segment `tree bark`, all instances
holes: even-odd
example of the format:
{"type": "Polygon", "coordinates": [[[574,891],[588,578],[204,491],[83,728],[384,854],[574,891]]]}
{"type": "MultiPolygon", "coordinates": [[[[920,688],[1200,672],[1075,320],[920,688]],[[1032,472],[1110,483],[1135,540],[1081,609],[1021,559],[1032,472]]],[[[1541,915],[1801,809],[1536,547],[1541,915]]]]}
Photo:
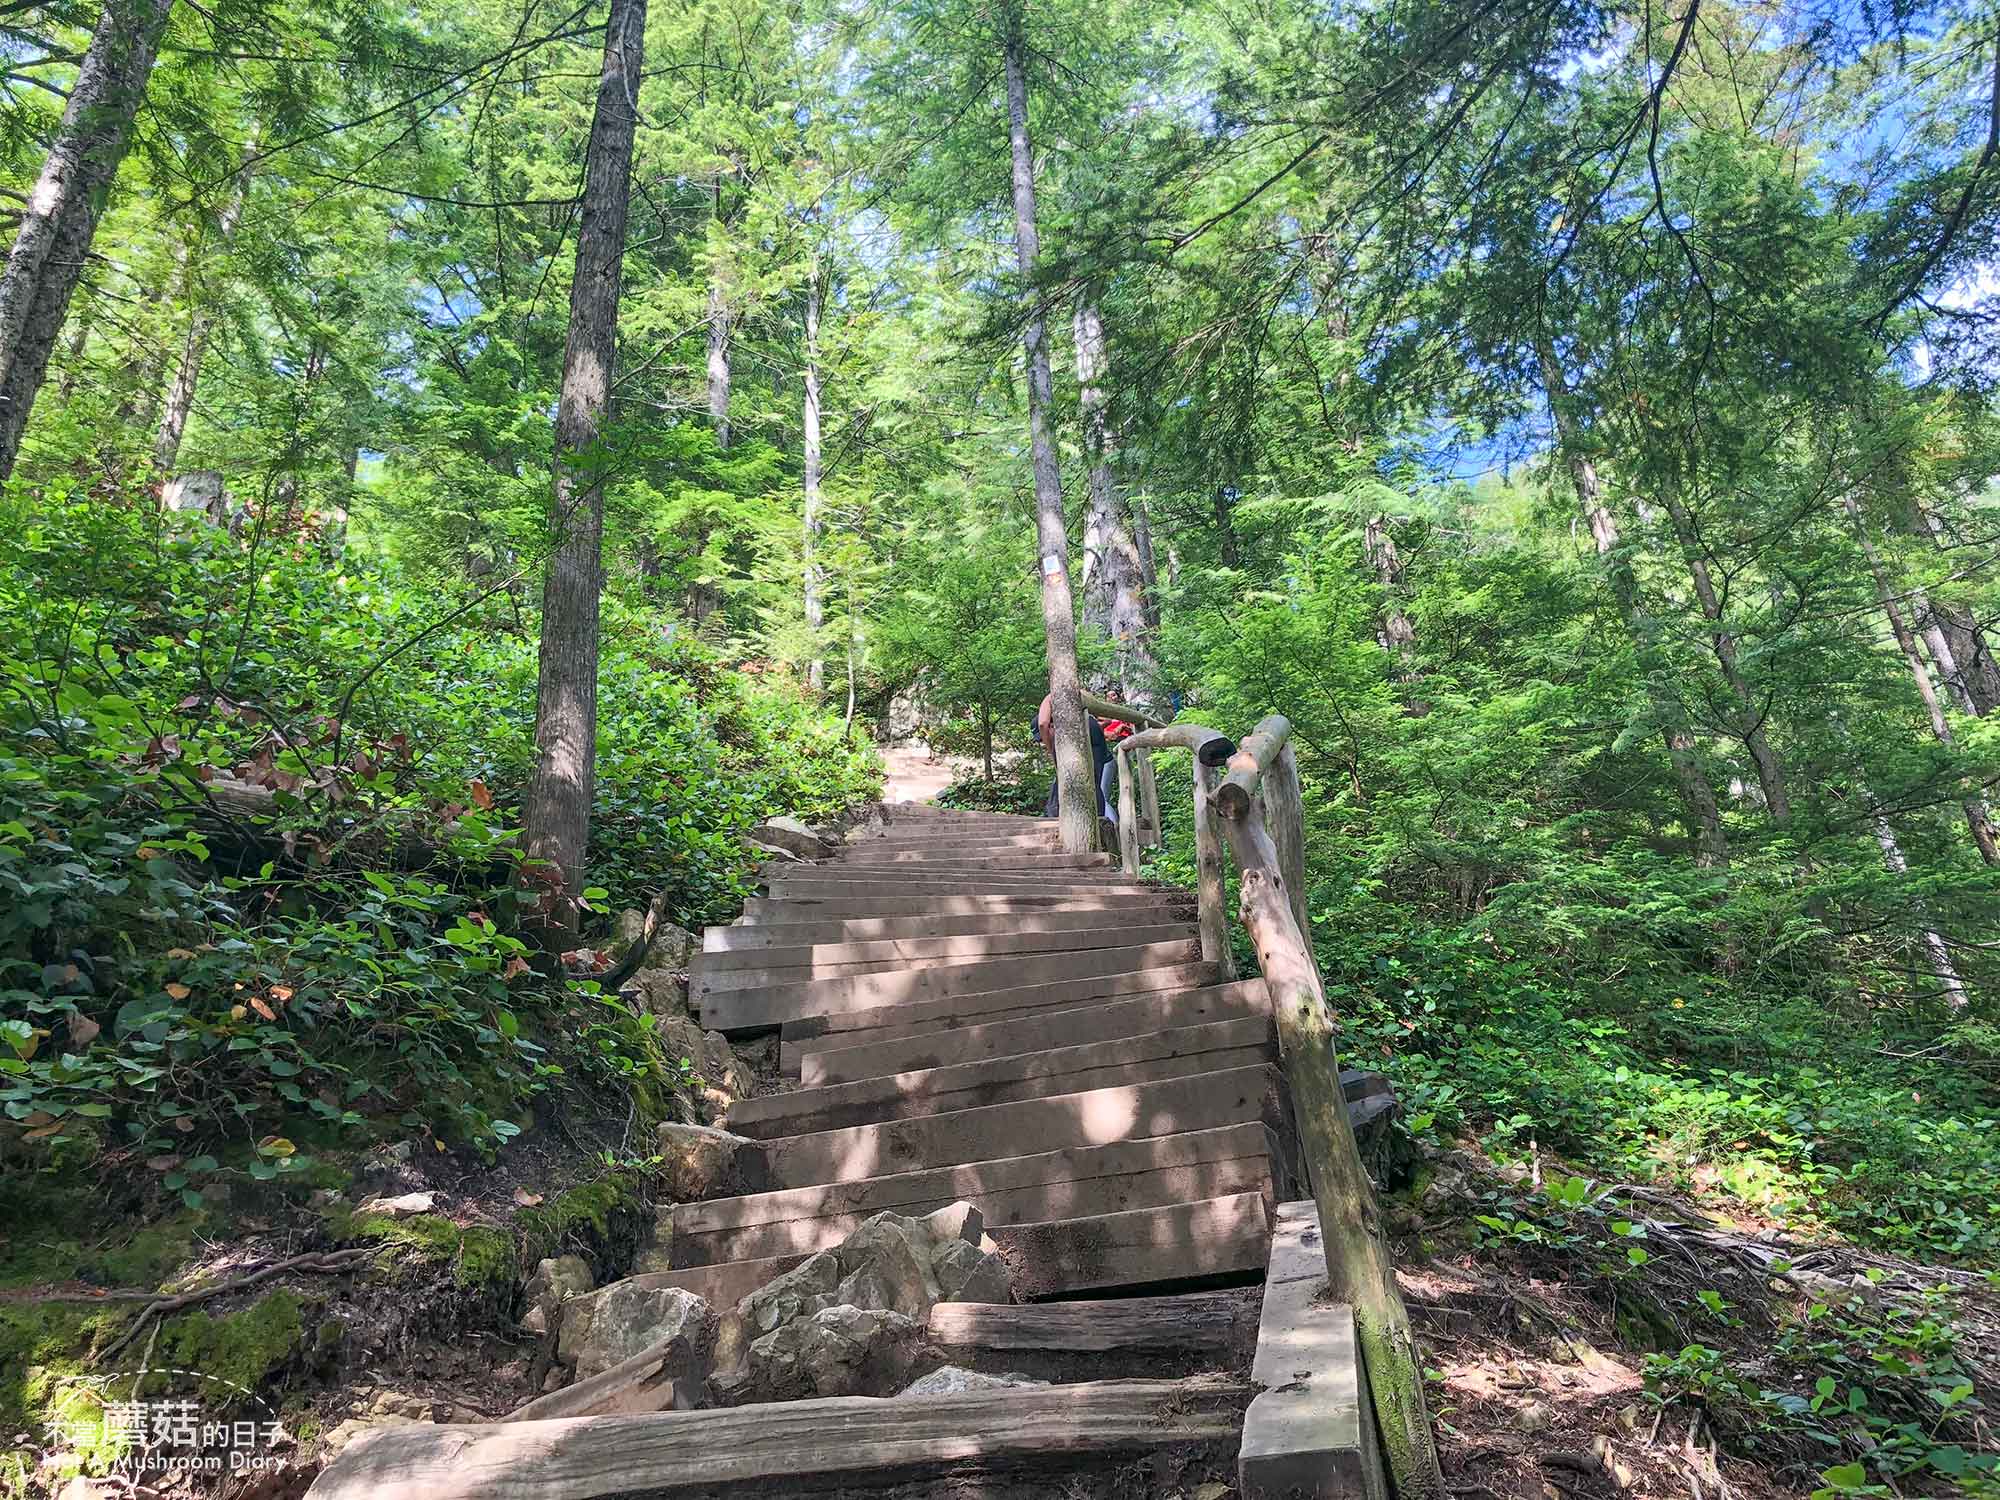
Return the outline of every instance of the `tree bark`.
{"type": "Polygon", "coordinates": [[[144,96],[173,0],[105,0],[45,165],[29,196],[0,281],[0,480],[12,475],[23,434],[119,167],[129,147],[135,114],[144,96]]]}
{"type": "MultiPolygon", "coordinates": [[[[1920,923],[1920,937],[1931,969],[1951,1009],[1961,1009],[1969,1002],[1965,987],[1952,959],[1948,945],[1920,901],[1917,907],[1920,923]]],[[[1886,870],[1900,878],[1908,876],[1908,865],[1887,816],[1877,812],[1870,818],[1886,870]]]]}
{"type": "Polygon", "coordinates": [[[1642,609],[1636,575],[1621,551],[1617,523],[1604,500],[1600,480],[1593,464],[1583,454],[1581,434],[1569,405],[1569,389],[1549,344],[1538,341],[1537,350],[1555,424],[1579,503],[1589,524],[1605,576],[1633,645],[1655,720],[1659,725],[1687,819],[1696,837],[1696,864],[1705,868],[1726,868],[1730,856],[1715,794],[1699,764],[1694,740],[1679,706],[1656,676],[1658,651],[1642,609]]]}
{"type": "Polygon", "coordinates": [[[819,328],[821,312],[820,272],[816,255],[809,267],[804,316],[805,362],[803,376],[803,507],[802,511],[803,613],[809,640],[808,686],[816,696],[822,690],[824,669],[820,638],[824,622],[824,607],[818,557],[821,523],[821,405],[819,355],[819,328]]]}
{"type": "MultiPolygon", "coordinates": [[[[166,393],[154,446],[155,468],[163,478],[172,476],[198,387],[199,376],[216,313],[213,300],[201,295],[190,250],[188,285],[194,306],[180,357],[166,393]]],[[[241,213],[256,158],[254,133],[248,151],[217,221],[218,242],[226,249],[232,239],[241,213]]]]}
{"type": "Polygon", "coordinates": [[[1364,526],[1364,556],[1383,589],[1383,605],[1377,639],[1390,658],[1392,676],[1402,689],[1406,712],[1416,717],[1428,713],[1430,705],[1414,694],[1418,676],[1414,663],[1417,634],[1402,605],[1404,569],[1385,513],[1368,518],[1364,526]]]}
{"type": "MultiPolygon", "coordinates": [[[[1936,739],[1948,749],[1956,749],[1955,739],[1914,636],[1898,604],[1889,577],[1870,538],[1858,504],[1851,495],[1843,502],[1877,591],[1877,597],[1897,645],[1909,669],[1936,739]]],[[[2000,864],[2000,839],[1987,804],[1976,792],[1960,802],[1972,837],[1986,865],[2000,864]]]]}
{"type": "Polygon", "coordinates": [[[1740,711],[1734,729],[1753,761],[1768,813],[1774,823],[1787,823],[1791,813],[1786,775],[1765,731],[1762,712],[1742,670],[1735,636],[1725,626],[1720,602],[1692,517],[1677,493],[1669,489],[1664,504],[1690,572],[1701,610],[1711,626],[1711,647],[1740,711]]]}
{"type": "MultiPolygon", "coordinates": [[[[1958,673],[1954,688],[1971,714],[1984,717],[2000,709],[2000,664],[1976,615],[1970,609],[1944,602],[1930,602],[1919,611],[1944,644],[1954,667],[1946,668],[1942,654],[1939,658],[1941,671],[1958,673]]],[[[1923,506],[1916,507],[1919,524],[1939,548],[1947,547],[1946,532],[1935,515],[1923,506]]]]}
{"type": "Polygon", "coordinates": [[[612,386],[639,86],[642,74],[646,0],[610,0],[601,78],[587,150],[563,374],[555,428],[551,523],[554,548],[545,577],[536,718],[537,761],[524,810],[525,883],[536,896],[535,913],[551,936],[574,934],[584,870],[594,784],[603,504],[601,470],[582,460],[598,439],[612,386]]]}
{"type": "Polygon", "coordinates": [[[1082,615],[1085,625],[1103,630],[1114,643],[1114,677],[1127,700],[1135,699],[1153,666],[1147,641],[1148,622],[1144,608],[1145,570],[1128,502],[1114,475],[1117,441],[1109,420],[1109,396],[1103,385],[1108,369],[1101,315],[1095,302],[1086,298],[1074,311],[1075,353],[1085,451],[1089,467],[1089,498],[1084,544],[1082,615]]]}
{"type": "MultiPolygon", "coordinates": [[[[727,451],[731,440],[729,413],[732,374],[730,361],[732,318],[726,286],[727,257],[718,249],[711,272],[708,288],[706,346],[706,381],[708,405],[718,448],[727,451]]],[[[724,226],[721,183],[718,177],[714,199],[714,217],[719,230],[724,226]]]]}
{"type": "Polygon", "coordinates": [[[1035,285],[1039,254],[1034,166],[1028,125],[1025,48],[1019,0],[1009,0],[1004,16],[1004,52],[1017,258],[1025,295],[1032,300],[1024,340],[1045,633],[1058,797],[1060,839],[1065,852],[1080,853],[1095,849],[1098,824],[1098,795],[1076,657],[1075,626],[1059,466],[1050,426],[1053,392],[1045,319],[1035,285]]]}

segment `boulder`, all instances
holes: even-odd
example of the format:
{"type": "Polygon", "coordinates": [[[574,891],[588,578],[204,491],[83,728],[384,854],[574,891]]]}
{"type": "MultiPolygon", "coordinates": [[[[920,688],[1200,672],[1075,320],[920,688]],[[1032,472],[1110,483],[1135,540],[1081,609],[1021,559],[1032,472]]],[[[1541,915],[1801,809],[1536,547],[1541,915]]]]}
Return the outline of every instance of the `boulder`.
{"type": "Polygon", "coordinates": [[[820,859],[832,853],[832,846],[801,821],[786,815],[769,819],[748,831],[746,838],[753,843],[777,847],[801,859],[820,859]]]}
{"type": "Polygon", "coordinates": [[[624,986],[624,992],[636,998],[641,1009],[661,1019],[685,1019],[689,1010],[687,981],[683,974],[666,967],[649,967],[638,970],[624,986]]]}
{"type": "Polygon", "coordinates": [[[366,1407],[332,1429],[325,1438],[325,1454],[330,1457],[343,1449],[362,1433],[380,1428],[434,1422],[437,1413],[433,1403],[427,1398],[386,1390],[377,1393],[366,1407]]]}
{"type": "Polygon", "coordinates": [[[588,1264],[581,1256],[571,1254],[541,1260],[523,1288],[523,1313],[520,1325],[530,1333],[545,1335],[555,1323],[556,1309],[568,1300],[591,1292],[595,1284],[588,1264]]]}
{"type": "Polygon", "coordinates": [[[677,1202],[695,1202],[718,1196],[731,1196],[763,1191],[766,1184],[765,1159],[761,1143],[709,1126],[664,1122],[656,1130],[657,1153],[662,1157],[665,1193],[677,1202]]]}
{"type": "Polygon", "coordinates": [[[719,1124],[736,1101],[751,1096],[755,1086],[754,1075],[721,1032],[706,1031],[684,1015],[661,1020],[656,1030],[660,1044],[671,1066],[679,1067],[685,1059],[692,1069],[691,1087],[705,1123],[719,1124]]]}
{"type": "Polygon", "coordinates": [[[833,1312],[890,1314],[921,1329],[934,1303],[950,1300],[1011,1301],[1001,1258],[981,1245],[984,1224],[976,1208],[959,1202],[919,1218],[884,1212],[865,1221],[840,1245],[818,1253],[745,1297],[719,1320],[713,1363],[717,1396],[727,1403],[804,1394],[887,1394],[898,1387],[886,1377],[902,1363],[900,1323],[835,1318],[815,1332],[774,1336],[833,1312]]]}
{"type": "Polygon", "coordinates": [[[785,1323],[751,1343],[744,1381],[733,1391],[734,1399],[762,1401],[873,1394],[898,1388],[907,1381],[921,1349],[924,1322],[894,1311],[840,1304],[785,1323]]]}
{"type": "Polygon", "coordinates": [[[408,1215],[430,1214],[434,1211],[435,1195],[430,1191],[419,1191],[392,1197],[376,1197],[363,1202],[357,1212],[363,1214],[384,1216],[393,1218],[408,1215]]]}
{"type": "Polygon", "coordinates": [[[912,1382],[896,1393],[900,1397],[920,1397],[954,1395],[1004,1389],[1047,1387],[1051,1382],[1013,1373],[984,1373],[957,1366],[948,1365],[932,1371],[912,1382]]]}
{"type": "Polygon", "coordinates": [[[1004,1259],[996,1249],[986,1248],[991,1242],[983,1239],[979,1245],[960,1239],[943,1244],[931,1262],[931,1274],[939,1289],[937,1301],[1008,1304],[1013,1300],[1008,1270],[1004,1259]]]}
{"type": "Polygon", "coordinates": [[[716,1319],[706,1300],[679,1287],[646,1287],[626,1279],[566,1304],[556,1352],[561,1362],[572,1367],[576,1380],[587,1380],[635,1356],[652,1345],[671,1338],[683,1338],[690,1350],[705,1350],[711,1342],[716,1319]]]}

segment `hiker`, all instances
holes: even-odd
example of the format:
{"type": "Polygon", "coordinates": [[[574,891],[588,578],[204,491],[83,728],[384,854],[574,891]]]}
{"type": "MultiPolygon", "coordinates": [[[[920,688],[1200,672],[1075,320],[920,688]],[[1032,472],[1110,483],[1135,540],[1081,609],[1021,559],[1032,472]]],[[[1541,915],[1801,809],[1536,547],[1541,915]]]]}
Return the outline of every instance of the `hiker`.
{"type": "MultiPolygon", "coordinates": [[[[1118,719],[1107,719],[1103,721],[1104,738],[1111,753],[1099,770],[1100,797],[1105,806],[1115,808],[1117,776],[1115,761],[1115,747],[1123,740],[1136,732],[1138,726],[1134,723],[1118,719]]],[[[1120,689],[1108,688],[1103,696],[1113,704],[1122,704],[1120,689]]]]}
{"type": "MultiPolygon", "coordinates": [[[[1090,734],[1094,774],[1093,778],[1099,791],[1100,817],[1115,824],[1115,813],[1105,789],[1108,777],[1113,771],[1105,728],[1095,716],[1086,713],[1085,718],[1090,734]]],[[[1036,717],[1036,736],[1054,761],[1055,749],[1052,719],[1052,696],[1044,696],[1036,717]]],[[[1044,817],[1057,817],[1059,810],[1059,786],[1053,780],[1044,811],[1044,817]]]]}

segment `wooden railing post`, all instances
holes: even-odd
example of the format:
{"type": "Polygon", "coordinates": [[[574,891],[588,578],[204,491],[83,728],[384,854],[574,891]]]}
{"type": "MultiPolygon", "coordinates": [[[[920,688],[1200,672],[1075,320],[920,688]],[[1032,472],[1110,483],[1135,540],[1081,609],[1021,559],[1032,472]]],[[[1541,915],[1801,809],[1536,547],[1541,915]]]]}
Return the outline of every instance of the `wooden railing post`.
{"type": "Polygon", "coordinates": [[[1312,945],[1312,926],[1306,895],[1302,797],[1294,752],[1287,741],[1261,782],[1265,821],[1276,850],[1279,872],[1284,881],[1294,918],[1310,952],[1312,945]]]}
{"type": "Polygon", "coordinates": [[[1222,982],[1231,982],[1237,977],[1228,932],[1222,851],[1223,837],[1213,798],[1219,778],[1219,769],[1202,763],[1198,756],[1194,768],[1194,812],[1197,858],[1198,925],[1203,962],[1218,964],[1222,982]]]}
{"type": "Polygon", "coordinates": [[[1123,873],[1136,879],[1139,869],[1139,830],[1136,825],[1133,756],[1121,747],[1115,754],[1118,773],[1117,827],[1123,873]]]}
{"type": "Polygon", "coordinates": [[[1422,1366],[1370,1181],[1358,1151],[1340,1079],[1335,1026],[1291,883],[1302,880],[1302,847],[1283,854],[1264,821],[1270,808],[1291,828],[1301,828],[1295,765],[1287,766],[1289,723],[1273,715],[1242,743],[1213,797],[1239,870],[1239,907],[1270,996],[1293,1112],[1317,1207],[1328,1278],[1328,1299],[1351,1304],[1369,1399],[1398,1500],[1434,1500],[1445,1492],[1425,1400],[1422,1366]]]}
{"type": "Polygon", "coordinates": [[[1139,750],[1137,754],[1138,789],[1141,801],[1141,818],[1142,842],[1155,847],[1164,844],[1156,779],[1151,750],[1139,750]]]}

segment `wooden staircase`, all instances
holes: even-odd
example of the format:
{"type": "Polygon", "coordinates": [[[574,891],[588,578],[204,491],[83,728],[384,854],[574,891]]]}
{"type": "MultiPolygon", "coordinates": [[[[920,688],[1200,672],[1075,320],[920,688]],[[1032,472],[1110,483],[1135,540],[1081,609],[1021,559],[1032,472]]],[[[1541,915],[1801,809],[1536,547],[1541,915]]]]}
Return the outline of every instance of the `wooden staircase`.
{"type": "Polygon", "coordinates": [[[1105,854],[1063,855],[1050,820],[896,806],[878,830],[826,860],[780,867],[737,925],[708,929],[690,984],[704,1027],[734,1034],[779,1030],[781,1066],[800,1086],[736,1105],[728,1128],[765,1144],[768,1190],[672,1210],[669,1270],[647,1278],[727,1304],[886,1209],[914,1215],[963,1199],[979,1207],[1024,1300],[1197,1285],[1262,1273],[1274,1204],[1291,1195],[1286,1103],[1263,982],[1227,983],[1201,956],[1188,897],[1122,877],[1105,854]]]}
{"type": "Polygon", "coordinates": [[[789,1087],[735,1105],[727,1125],[763,1146],[759,1191],[672,1207],[665,1222],[669,1267],[631,1280],[689,1289],[722,1309],[886,1209],[910,1216],[969,1201],[1008,1262],[1016,1304],[938,1303],[923,1333],[930,1359],[1002,1379],[998,1387],[943,1394],[820,1398],[711,1410],[654,1410],[473,1426],[388,1428],[357,1440],[317,1480],[308,1500],[602,1500],[641,1495],[697,1500],[1033,1500],[1100,1495],[1155,1500],[1226,1494],[1245,1500],[1382,1500],[1384,1489],[1359,1381],[1351,1310],[1328,1301],[1315,1205],[1300,1201],[1290,1103],[1266,981],[1227,981],[1217,881],[1203,883],[1205,939],[1197,936],[1193,898],[1121,876],[1105,856],[1060,854],[1052,821],[901,806],[829,859],[777,868],[738,924],[708,930],[690,987],[705,1027],[739,1035],[777,1033],[789,1087]]]}

